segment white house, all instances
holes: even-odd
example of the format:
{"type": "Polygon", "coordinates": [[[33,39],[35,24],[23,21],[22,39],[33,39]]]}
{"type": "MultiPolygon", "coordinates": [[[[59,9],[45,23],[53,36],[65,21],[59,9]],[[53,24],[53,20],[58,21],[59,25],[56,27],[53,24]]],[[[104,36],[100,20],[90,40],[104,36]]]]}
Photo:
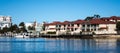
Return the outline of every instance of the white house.
{"type": "Polygon", "coordinates": [[[43,24],[39,23],[37,23],[36,21],[32,23],[25,23],[26,28],[28,32],[31,32],[35,34],[39,35],[42,30],[43,24]],[[34,28],[34,30],[29,30],[28,28],[29,26],[34,28]]]}

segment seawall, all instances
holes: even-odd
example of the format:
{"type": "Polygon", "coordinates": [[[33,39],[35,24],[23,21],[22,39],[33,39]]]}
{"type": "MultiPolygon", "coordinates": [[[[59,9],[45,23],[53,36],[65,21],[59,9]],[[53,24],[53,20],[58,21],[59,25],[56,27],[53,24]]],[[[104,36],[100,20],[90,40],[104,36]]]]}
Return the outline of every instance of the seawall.
{"type": "Polygon", "coordinates": [[[120,35],[93,35],[93,38],[120,38],[120,35]]]}

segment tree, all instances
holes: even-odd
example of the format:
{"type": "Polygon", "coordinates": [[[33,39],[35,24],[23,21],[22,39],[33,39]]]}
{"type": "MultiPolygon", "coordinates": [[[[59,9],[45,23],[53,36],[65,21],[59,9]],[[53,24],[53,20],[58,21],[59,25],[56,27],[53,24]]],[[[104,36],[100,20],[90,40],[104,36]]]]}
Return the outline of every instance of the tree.
{"type": "Polygon", "coordinates": [[[85,20],[86,21],[93,19],[95,17],[86,17],[85,20]]]}
{"type": "Polygon", "coordinates": [[[98,18],[97,19],[101,18],[99,17],[101,16],[97,14],[93,16],[86,17],[85,20],[86,21],[90,20],[98,18]]]}
{"type": "Polygon", "coordinates": [[[18,25],[21,26],[25,26],[24,22],[22,22],[18,25]]]}
{"type": "Polygon", "coordinates": [[[94,18],[100,18],[100,15],[96,14],[95,13],[94,18]]]}
{"type": "Polygon", "coordinates": [[[9,31],[9,28],[8,27],[4,27],[2,30],[4,33],[9,31]]]}
{"type": "Polygon", "coordinates": [[[21,22],[19,25],[20,29],[19,27],[20,31],[21,32],[27,32],[27,30],[26,30],[24,22],[21,22]]]}
{"type": "Polygon", "coordinates": [[[35,27],[31,26],[28,26],[28,30],[35,30],[35,27]]]}
{"type": "Polygon", "coordinates": [[[120,29],[120,22],[117,22],[116,26],[116,30],[119,31],[120,29]]]}
{"type": "Polygon", "coordinates": [[[9,31],[18,33],[19,29],[17,25],[16,24],[12,25],[9,29],[9,31]]]}

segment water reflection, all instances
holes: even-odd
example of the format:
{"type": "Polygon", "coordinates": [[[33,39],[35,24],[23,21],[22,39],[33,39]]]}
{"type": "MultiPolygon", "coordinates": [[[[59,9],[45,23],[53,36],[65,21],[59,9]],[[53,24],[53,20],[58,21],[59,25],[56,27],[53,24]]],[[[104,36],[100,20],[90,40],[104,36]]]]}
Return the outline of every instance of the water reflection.
{"type": "Polygon", "coordinates": [[[37,38],[26,39],[10,38],[0,38],[0,53],[6,53],[4,52],[13,53],[18,53],[29,52],[27,53],[33,52],[31,53],[39,52],[44,53],[42,52],[47,53],[119,53],[120,51],[119,52],[120,46],[119,48],[120,44],[119,41],[116,39],[53,39],[37,38]]]}

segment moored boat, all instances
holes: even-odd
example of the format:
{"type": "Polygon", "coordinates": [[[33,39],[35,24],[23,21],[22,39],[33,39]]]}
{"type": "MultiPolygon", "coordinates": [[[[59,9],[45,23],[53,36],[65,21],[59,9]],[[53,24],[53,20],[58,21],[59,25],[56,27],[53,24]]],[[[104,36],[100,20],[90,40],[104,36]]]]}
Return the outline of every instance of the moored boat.
{"type": "Polygon", "coordinates": [[[15,36],[17,38],[29,38],[29,36],[24,34],[20,34],[15,36]]]}

